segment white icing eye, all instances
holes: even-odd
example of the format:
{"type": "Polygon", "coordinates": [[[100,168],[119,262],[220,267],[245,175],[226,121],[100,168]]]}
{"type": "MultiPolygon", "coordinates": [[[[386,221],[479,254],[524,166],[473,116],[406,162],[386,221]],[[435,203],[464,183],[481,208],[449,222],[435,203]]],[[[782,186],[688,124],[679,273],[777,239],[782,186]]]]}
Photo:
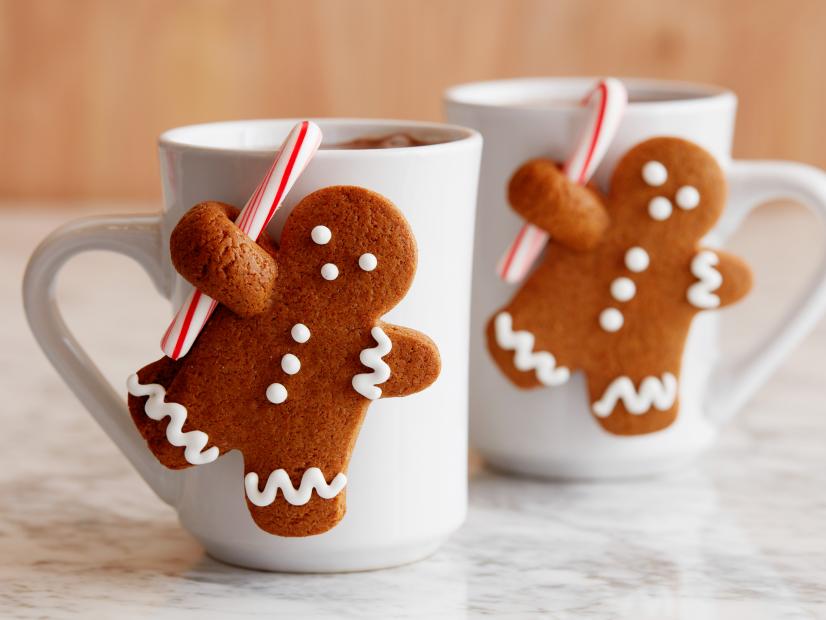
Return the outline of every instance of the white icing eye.
{"type": "Polygon", "coordinates": [[[614,299],[620,302],[626,302],[632,299],[636,293],[636,287],[634,282],[630,279],[626,277],[620,277],[613,280],[610,287],[611,294],[614,299]]]}
{"type": "Polygon", "coordinates": [[[684,210],[690,210],[696,208],[700,202],[700,195],[698,190],[692,186],[683,186],[678,189],[675,197],[677,205],[684,210]]]}
{"type": "Polygon", "coordinates": [[[650,161],[645,164],[642,169],[642,177],[646,184],[653,187],[658,187],[663,185],[666,181],[668,177],[668,172],[665,166],[661,163],[657,161],[650,161]]]}
{"type": "Polygon", "coordinates": [[[291,330],[291,336],[295,342],[300,343],[306,343],[310,338],[311,334],[309,329],[305,324],[298,323],[293,326],[291,330]]]}
{"type": "Polygon", "coordinates": [[[327,244],[331,239],[332,234],[330,229],[323,225],[318,225],[313,228],[311,232],[311,238],[316,244],[323,245],[327,244]]]}
{"type": "Polygon", "coordinates": [[[274,404],[280,404],[286,401],[288,395],[286,387],[279,383],[274,383],[269,385],[266,391],[266,396],[269,401],[274,404]]]}
{"type": "Polygon", "coordinates": [[[616,332],[623,326],[624,320],[623,314],[618,310],[614,308],[609,308],[602,311],[599,317],[600,326],[607,332],[616,332]]]}
{"type": "Polygon", "coordinates": [[[666,220],[671,216],[673,208],[669,199],[662,196],[657,196],[650,201],[648,207],[648,211],[651,218],[658,221],[662,221],[666,220]]]}
{"type": "Polygon", "coordinates": [[[338,277],[339,273],[338,267],[334,264],[330,263],[327,263],[322,266],[321,270],[321,274],[324,279],[330,281],[334,280],[338,277]]]}
{"type": "Polygon", "coordinates": [[[645,271],[648,267],[650,262],[650,258],[647,252],[642,248],[637,246],[628,250],[625,255],[625,266],[631,271],[637,273],[645,271]]]}
{"type": "Polygon", "coordinates": [[[377,266],[377,258],[371,253],[365,253],[360,256],[358,262],[359,267],[363,270],[369,272],[374,270],[377,266]]]}
{"type": "Polygon", "coordinates": [[[281,365],[282,369],[286,374],[290,375],[294,375],[299,372],[301,365],[299,358],[293,354],[288,353],[283,356],[281,360],[281,365]]]}

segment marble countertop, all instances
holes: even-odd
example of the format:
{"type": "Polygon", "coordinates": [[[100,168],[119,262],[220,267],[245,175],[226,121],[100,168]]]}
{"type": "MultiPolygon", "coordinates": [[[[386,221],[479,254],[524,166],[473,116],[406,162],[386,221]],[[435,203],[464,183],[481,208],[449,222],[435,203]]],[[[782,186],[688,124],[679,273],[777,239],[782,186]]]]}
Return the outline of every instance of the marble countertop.
{"type": "MultiPolygon", "coordinates": [[[[0,423],[0,618],[260,617],[329,618],[406,617],[461,618],[485,615],[596,618],[812,618],[826,614],[826,322],[807,338],[724,433],[718,445],[694,466],[664,478],[616,483],[558,484],[500,476],[475,463],[470,484],[470,510],[466,525],[434,556],[416,564],[372,573],[292,576],[235,569],[210,559],[178,525],[174,513],[152,494],[58,378],[30,337],[22,312],[19,287],[26,256],[49,230],[80,211],[106,212],[105,206],[59,211],[19,206],[0,212],[0,423]]],[[[125,259],[90,253],[69,264],[59,287],[66,319],[114,382],[127,375],[135,361],[153,356],[158,325],[165,325],[169,308],[153,291],[147,277],[125,259]],[[118,314],[105,318],[95,308],[118,307],[118,314]]],[[[824,244],[821,234],[798,209],[760,210],[734,243],[756,266],[759,290],[729,333],[735,345],[765,322],[824,244]],[[762,241],[768,238],[795,239],[782,248],[779,262],[762,241]]]]}

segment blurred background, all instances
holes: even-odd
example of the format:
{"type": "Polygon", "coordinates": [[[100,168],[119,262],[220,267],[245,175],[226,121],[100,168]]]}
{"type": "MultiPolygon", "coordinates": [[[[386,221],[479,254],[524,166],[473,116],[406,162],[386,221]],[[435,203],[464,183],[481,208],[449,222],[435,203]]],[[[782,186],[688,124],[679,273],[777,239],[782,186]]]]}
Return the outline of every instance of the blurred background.
{"type": "Polygon", "coordinates": [[[734,153],[737,157],[795,159],[826,168],[826,144],[820,119],[826,107],[826,80],[821,79],[826,50],[826,3],[822,0],[623,0],[304,0],[299,3],[273,0],[0,0],[0,199],[70,203],[93,200],[153,201],[160,196],[154,139],[163,130],[177,125],[233,118],[328,115],[441,119],[440,93],[447,85],[467,81],[531,75],[596,75],[639,76],[710,82],[732,88],[741,98],[734,153]]]}

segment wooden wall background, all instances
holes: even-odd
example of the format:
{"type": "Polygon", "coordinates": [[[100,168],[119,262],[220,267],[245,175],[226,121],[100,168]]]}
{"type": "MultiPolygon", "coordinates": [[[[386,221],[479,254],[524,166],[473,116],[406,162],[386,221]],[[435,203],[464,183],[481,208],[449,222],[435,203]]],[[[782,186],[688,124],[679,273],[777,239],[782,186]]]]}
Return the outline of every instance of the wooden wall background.
{"type": "Polygon", "coordinates": [[[797,159],[826,166],[826,0],[391,0],[0,0],[0,198],[64,199],[153,199],[159,195],[154,142],[159,131],[175,125],[230,118],[312,115],[344,115],[440,119],[440,92],[451,83],[511,76],[595,74],[673,78],[713,82],[733,88],[742,98],[736,142],[738,156],[797,159]]]}

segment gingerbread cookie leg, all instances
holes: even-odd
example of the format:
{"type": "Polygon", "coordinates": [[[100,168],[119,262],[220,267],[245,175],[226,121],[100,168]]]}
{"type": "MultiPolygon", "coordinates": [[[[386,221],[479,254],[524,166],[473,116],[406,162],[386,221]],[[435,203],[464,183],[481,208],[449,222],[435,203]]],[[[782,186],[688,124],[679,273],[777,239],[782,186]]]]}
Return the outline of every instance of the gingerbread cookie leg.
{"type": "Polygon", "coordinates": [[[327,477],[317,466],[289,473],[284,469],[274,469],[258,468],[267,475],[259,475],[258,471],[245,470],[244,486],[247,503],[251,516],[260,528],[272,534],[289,537],[303,537],[323,533],[335,526],[343,517],[346,511],[345,496],[346,475],[340,472],[327,477]]]}
{"type": "Polygon", "coordinates": [[[521,388],[552,387],[561,385],[567,382],[570,376],[571,368],[566,365],[567,361],[558,357],[558,353],[543,347],[537,347],[535,335],[519,323],[519,317],[514,318],[510,308],[497,312],[488,323],[487,330],[488,348],[496,363],[513,383],[521,388]]]}
{"type": "Polygon", "coordinates": [[[612,376],[589,372],[587,376],[591,410],[593,416],[606,431],[620,435],[633,435],[654,432],[668,427],[676,418],[679,406],[678,400],[679,388],[679,369],[648,373],[637,371],[631,371],[626,375],[612,376]]]}
{"type": "Polygon", "coordinates": [[[184,432],[185,418],[185,409],[179,405],[165,402],[165,394],[183,363],[164,357],[146,366],[130,377],[127,384],[129,393],[128,400],[129,411],[135,424],[152,452],[164,465],[172,469],[183,469],[198,463],[202,458],[217,457],[217,449],[205,454],[199,449],[198,436],[184,432]]]}

